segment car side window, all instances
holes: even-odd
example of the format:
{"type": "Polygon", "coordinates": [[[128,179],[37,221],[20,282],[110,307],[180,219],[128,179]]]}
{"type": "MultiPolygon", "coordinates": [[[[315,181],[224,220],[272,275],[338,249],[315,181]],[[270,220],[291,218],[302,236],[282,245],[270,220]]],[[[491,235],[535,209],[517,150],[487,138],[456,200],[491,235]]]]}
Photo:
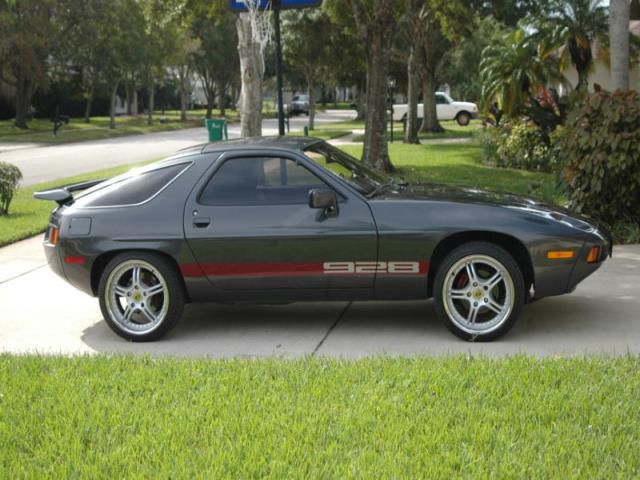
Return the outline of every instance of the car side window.
{"type": "Polygon", "coordinates": [[[444,95],[436,95],[436,103],[439,104],[447,104],[449,103],[447,99],[444,95]]]}
{"type": "Polygon", "coordinates": [[[249,157],[247,158],[233,158],[224,162],[211,178],[199,196],[198,203],[205,205],[263,205],[286,204],[307,204],[309,191],[316,188],[327,189],[327,185],[314,174],[297,162],[287,158],[271,157],[249,157]]]}
{"type": "Polygon", "coordinates": [[[142,203],[148,200],[155,195],[172,181],[191,164],[182,163],[166,167],[159,168],[137,174],[133,174],[86,195],[80,197],[75,201],[76,205],[84,207],[100,207],[134,205],[142,203]]]}

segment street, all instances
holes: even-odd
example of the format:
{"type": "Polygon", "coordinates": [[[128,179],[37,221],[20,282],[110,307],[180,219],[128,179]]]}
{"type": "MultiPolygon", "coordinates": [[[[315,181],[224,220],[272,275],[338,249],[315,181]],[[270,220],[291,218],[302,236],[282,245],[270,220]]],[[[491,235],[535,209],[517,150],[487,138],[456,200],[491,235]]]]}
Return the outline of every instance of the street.
{"type": "MultiPolygon", "coordinates": [[[[12,163],[19,167],[23,174],[22,186],[27,186],[58,178],[62,178],[116,166],[161,158],[186,147],[207,142],[207,133],[204,127],[140,135],[125,136],[116,138],[48,146],[25,145],[23,149],[17,144],[0,144],[0,161],[12,163]]],[[[315,121],[317,125],[353,119],[355,115],[354,110],[329,110],[317,114],[315,121]]],[[[263,119],[263,135],[278,135],[277,122],[276,118],[263,119]]],[[[290,124],[291,131],[302,131],[308,120],[306,116],[291,117],[290,124]]],[[[229,138],[236,138],[240,136],[240,123],[229,124],[229,138]]]]}
{"type": "Polygon", "coordinates": [[[279,306],[255,305],[187,305],[182,321],[164,340],[145,344],[130,343],[115,335],[102,320],[97,300],[76,290],[50,271],[46,264],[39,236],[0,249],[0,351],[16,353],[30,352],[71,354],[124,352],[138,354],[221,357],[256,357],[271,356],[298,357],[308,355],[353,358],[382,354],[397,355],[435,355],[460,353],[478,355],[500,356],[519,353],[544,356],[596,354],[619,355],[640,353],[640,245],[616,247],[612,258],[597,272],[581,284],[573,294],[542,300],[525,307],[518,324],[503,338],[493,343],[473,344],[459,340],[448,332],[436,319],[432,301],[405,302],[301,303],[279,306]]]}

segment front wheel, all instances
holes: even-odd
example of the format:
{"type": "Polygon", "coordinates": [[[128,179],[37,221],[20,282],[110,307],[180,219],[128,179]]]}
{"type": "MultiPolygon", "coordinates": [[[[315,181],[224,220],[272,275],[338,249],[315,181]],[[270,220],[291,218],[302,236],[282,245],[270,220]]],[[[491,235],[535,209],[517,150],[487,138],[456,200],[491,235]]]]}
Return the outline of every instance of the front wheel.
{"type": "Polygon", "coordinates": [[[144,252],[132,252],[118,255],[108,263],[100,279],[99,292],[100,307],[105,321],[116,334],[131,341],[152,341],[160,338],[176,325],[182,314],[185,301],[185,295],[181,279],[174,265],[161,255],[144,252]]]}
{"type": "Polygon", "coordinates": [[[471,120],[471,115],[465,112],[462,112],[457,115],[456,119],[457,123],[461,126],[468,126],[471,120]]]}
{"type": "Polygon", "coordinates": [[[504,335],[515,324],[524,303],[525,293],[524,279],[520,268],[512,256],[504,249],[494,244],[482,242],[472,242],[456,248],[445,258],[436,275],[434,287],[434,298],[437,315],[451,332],[461,338],[471,341],[489,341],[504,335]]]}

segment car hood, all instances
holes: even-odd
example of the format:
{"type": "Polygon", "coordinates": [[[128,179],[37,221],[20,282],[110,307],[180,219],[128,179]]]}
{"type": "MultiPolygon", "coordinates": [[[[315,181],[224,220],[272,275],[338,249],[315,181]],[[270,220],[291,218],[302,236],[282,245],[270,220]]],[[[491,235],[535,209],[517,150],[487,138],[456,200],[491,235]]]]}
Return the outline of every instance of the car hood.
{"type": "Polygon", "coordinates": [[[503,193],[470,187],[464,187],[441,184],[432,183],[428,184],[411,184],[404,188],[397,188],[378,198],[386,200],[433,201],[438,201],[454,203],[478,204],[496,207],[506,208],[551,219],[585,231],[592,231],[597,228],[592,220],[581,216],[563,207],[552,205],[533,198],[509,193],[503,193]]]}
{"type": "Polygon", "coordinates": [[[468,102],[454,101],[452,104],[457,107],[461,108],[465,108],[471,110],[476,110],[478,106],[474,103],[468,102]]]}

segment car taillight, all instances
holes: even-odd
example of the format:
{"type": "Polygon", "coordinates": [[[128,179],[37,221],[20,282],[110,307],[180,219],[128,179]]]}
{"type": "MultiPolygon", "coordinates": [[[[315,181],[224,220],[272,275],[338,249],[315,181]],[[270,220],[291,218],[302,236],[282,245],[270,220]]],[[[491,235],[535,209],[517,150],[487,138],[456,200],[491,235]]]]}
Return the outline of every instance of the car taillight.
{"type": "Polygon", "coordinates": [[[50,227],[49,236],[49,242],[51,245],[55,245],[58,243],[59,237],[59,229],[56,227],[50,227]]]}
{"type": "Polygon", "coordinates": [[[587,256],[587,263],[591,264],[594,263],[598,262],[600,255],[600,247],[596,246],[591,248],[587,256]]]}

